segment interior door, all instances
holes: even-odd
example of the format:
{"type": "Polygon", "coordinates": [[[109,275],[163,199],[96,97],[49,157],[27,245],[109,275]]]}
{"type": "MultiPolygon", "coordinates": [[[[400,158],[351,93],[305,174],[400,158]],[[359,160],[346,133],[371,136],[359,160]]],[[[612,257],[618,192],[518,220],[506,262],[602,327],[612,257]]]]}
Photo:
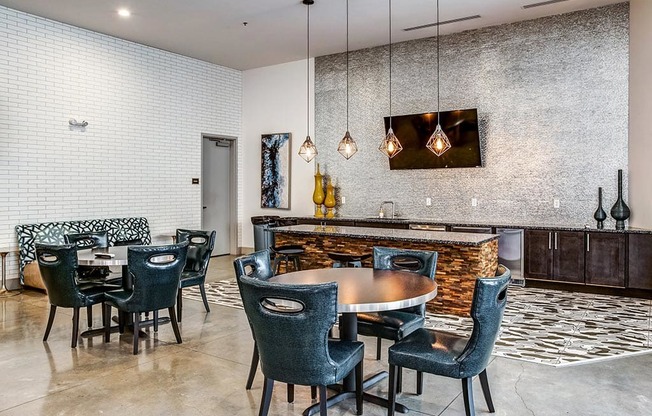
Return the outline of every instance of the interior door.
{"type": "Polygon", "coordinates": [[[231,173],[231,152],[232,144],[230,140],[213,141],[208,139],[204,139],[202,157],[202,199],[203,203],[202,216],[202,229],[207,230],[216,230],[216,240],[213,255],[222,255],[230,253],[230,230],[231,206],[230,195],[231,173]]]}

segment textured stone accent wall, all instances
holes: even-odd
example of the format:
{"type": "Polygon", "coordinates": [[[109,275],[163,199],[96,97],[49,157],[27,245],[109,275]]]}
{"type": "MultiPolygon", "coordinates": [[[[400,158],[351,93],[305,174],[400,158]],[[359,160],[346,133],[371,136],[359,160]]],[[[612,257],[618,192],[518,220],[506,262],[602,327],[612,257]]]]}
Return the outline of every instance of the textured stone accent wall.
{"type": "MultiPolygon", "coordinates": [[[[322,172],[332,176],[339,195],[346,197],[346,204],[338,207],[339,214],[360,217],[377,215],[381,201],[394,200],[399,213],[405,217],[471,222],[533,222],[557,225],[582,225],[593,222],[592,215],[597,206],[598,186],[604,187],[604,207],[610,208],[617,198],[617,169],[628,170],[628,84],[629,4],[622,3],[610,6],[448,35],[441,38],[441,110],[478,108],[484,167],[480,168],[390,171],[388,161],[377,149],[384,135],[383,117],[389,116],[388,51],[387,46],[354,51],[350,55],[350,132],[359,145],[359,153],[347,161],[335,151],[346,129],[346,63],[344,53],[316,58],[316,140],[322,172]],[[432,197],[432,206],[426,208],[425,197],[432,197]],[[478,207],[471,207],[472,197],[478,198],[478,207]],[[560,199],[560,208],[554,209],[553,200],[560,199]]],[[[436,111],[436,67],[435,40],[431,38],[395,44],[393,48],[392,115],[436,111]]]]}
{"type": "MultiPolygon", "coordinates": [[[[469,314],[476,277],[494,276],[498,263],[497,255],[498,249],[498,240],[493,240],[478,246],[430,244],[407,241],[389,241],[381,239],[377,239],[346,237],[330,237],[275,233],[276,245],[296,244],[304,246],[306,253],[301,256],[301,268],[306,269],[332,267],[332,262],[326,254],[330,252],[365,254],[372,253],[374,246],[437,251],[438,255],[436,278],[438,285],[438,293],[435,299],[428,303],[428,309],[434,312],[465,316],[469,314]]],[[[363,263],[363,267],[373,267],[372,258],[363,263]]],[[[282,267],[281,272],[286,271],[282,267]]]]}

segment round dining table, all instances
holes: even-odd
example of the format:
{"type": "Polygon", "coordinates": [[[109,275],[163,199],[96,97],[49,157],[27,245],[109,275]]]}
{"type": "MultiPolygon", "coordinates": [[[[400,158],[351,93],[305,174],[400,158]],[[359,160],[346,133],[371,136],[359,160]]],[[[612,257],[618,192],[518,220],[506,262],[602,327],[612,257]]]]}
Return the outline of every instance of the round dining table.
{"type": "MultiPolygon", "coordinates": [[[[337,309],[340,314],[340,339],[357,341],[357,312],[379,312],[399,309],[422,304],[434,298],[437,293],[437,284],[431,279],[411,272],[391,270],[379,270],[367,268],[326,268],[323,269],[302,270],[274,276],[268,281],[291,284],[313,284],[333,282],[338,283],[337,309]]],[[[345,399],[355,397],[355,376],[351,374],[344,379],[339,393],[328,399],[328,407],[345,399]]],[[[366,379],[363,384],[365,390],[388,376],[387,372],[383,371],[366,379]]],[[[365,393],[364,400],[387,407],[388,401],[384,398],[365,393]]],[[[304,415],[311,415],[319,412],[319,405],[317,404],[305,410],[304,415]]],[[[404,413],[408,411],[406,407],[397,403],[395,410],[404,413]]]]}

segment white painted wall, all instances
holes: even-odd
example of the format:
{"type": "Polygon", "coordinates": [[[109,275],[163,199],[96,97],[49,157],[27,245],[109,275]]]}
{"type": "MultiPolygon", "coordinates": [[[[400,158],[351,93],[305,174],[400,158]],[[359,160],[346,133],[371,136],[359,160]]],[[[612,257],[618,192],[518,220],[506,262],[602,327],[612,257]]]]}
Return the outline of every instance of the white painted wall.
{"type": "MultiPolygon", "coordinates": [[[[253,248],[253,228],[250,221],[250,216],[261,215],[310,215],[312,211],[312,195],[314,184],[314,161],[308,164],[298,156],[298,151],[306,136],[307,111],[306,104],[306,60],[250,70],[243,72],[243,136],[241,141],[243,158],[242,181],[243,186],[242,217],[242,247],[253,248]],[[292,132],[291,177],[291,193],[290,210],[264,209],[260,208],[261,186],[261,134],[287,132],[292,132]]],[[[309,60],[310,69],[310,133],[319,150],[319,139],[314,137],[314,59],[309,60]]]]}
{"type": "Polygon", "coordinates": [[[652,83],[649,78],[652,73],[652,1],[648,0],[630,0],[630,73],[629,104],[630,108],[629,125],[629,203],[632,213],[630,225],[635,227],[652,228],[652,133],[650,123],[650,117],[652,113],[652,83]]]}
{"type": "MultiPolygon", "coordinates": [[[[201,186],[191,184],[191,178],[201,176],[201,133],[240,137],[241,124],[242,72],[234,70],[0,7],[0,247],[16,247],[15,224],[26,223],[134,216],[148,217],[154,242],[169,242],[175,228],[192,228],[201,226],[201,186]],[[89,122],[85,130],[69,128],[68,121],[71,117],[89,122]]],[[[13,280],[17,274],[17,257],[13,255],[8,258],[8,277],[13,280]]]]}

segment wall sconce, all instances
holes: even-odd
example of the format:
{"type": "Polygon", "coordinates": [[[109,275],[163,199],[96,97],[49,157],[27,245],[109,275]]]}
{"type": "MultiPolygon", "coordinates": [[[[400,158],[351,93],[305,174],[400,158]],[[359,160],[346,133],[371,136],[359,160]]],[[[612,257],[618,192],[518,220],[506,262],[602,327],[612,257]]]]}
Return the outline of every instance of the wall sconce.
{"type": "Polygon", "coordinates": [[[88,124],[89,123],[85,121],[79,122],[77,122],[77,120],[73,118],[69,119],[69,125],[73,127],[79,127],[83,128],[87,126],[88,124]]]}

